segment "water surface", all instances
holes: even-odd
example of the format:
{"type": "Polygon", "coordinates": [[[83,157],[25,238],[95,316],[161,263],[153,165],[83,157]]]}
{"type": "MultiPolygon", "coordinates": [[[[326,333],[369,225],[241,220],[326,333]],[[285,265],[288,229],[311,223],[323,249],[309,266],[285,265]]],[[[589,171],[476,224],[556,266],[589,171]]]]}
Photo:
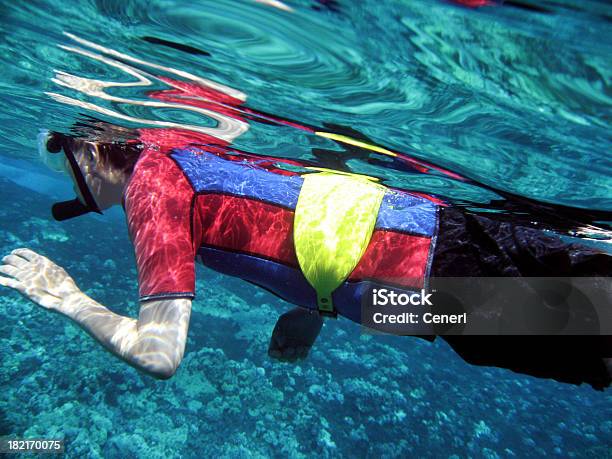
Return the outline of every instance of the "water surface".
{"type": "MultiPolygon", "coordinates": [[[[348,170],[378,177],[391,186],[432,193],[454,201],[484,206],[498,197],[489,187],[549,204],[612,212],[611,105],[612,51],[609,3],[592,1],[512,2],[473,10],[442,1],[286,1],[284,9],[253,1],[182,2],[169,0],[0,2],[0,55],[4,58],[0,84],[0,183],[2,190],[0,245],[3,254],[23,245],[42,252],[66,268],[88,294],[119,313],[136,315],[136,277],[131,247],[121,215],[91,216],[60,224],[50,221],[49,209],[54,200],[72,197],[67,179],[40,166],[35,141],[40,128],[68,133],[74,123],[94,118],[133,129],[165,122],[214,129],[220,120],[184,108],[143,105],[151,92],[169,89],[161,80],[134,87],[135,76],[108,62],[108,58],[151,74],[187,81],[185,74],[209,80],[247,98],[244,107],[331,131],[348,127],[380,145],[471,179],[468,183],[436,171],[424,174],[400,168],[385,155],[355,155],[345,146],[295,127],[252,120],[233,145],[243,151],[328,165],[328,158],[346,155],[348,170]],[[119,83],[96,95],[77,78],[119,83]]],[[[66,438],[70,457],[308,457],[403,457],[410,456],[533,457],[547,454],[575,457],[612,457],[612,399],[610,394],[517,375],[508,371],[467,366],[442,342],[430,344],[411,338],[361,336],[357,326],[342,320],[327,323],[309,359],[298,366],[271,362],[264,353],[277,316],[290,306],[244,283],[198,268],[199,282],[186,358],[176,376],[167,382],[153,381],[113,358],[75,326],[3,289],[0,298],[0,393],[0,434],[66,438]]]]}

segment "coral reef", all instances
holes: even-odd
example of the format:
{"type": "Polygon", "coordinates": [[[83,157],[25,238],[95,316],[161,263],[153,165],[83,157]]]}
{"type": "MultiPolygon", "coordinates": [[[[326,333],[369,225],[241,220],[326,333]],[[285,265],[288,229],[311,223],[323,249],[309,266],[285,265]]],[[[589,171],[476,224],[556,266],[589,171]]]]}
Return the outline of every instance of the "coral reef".
{"type": "MultiPolygon", "coordinates": [[[[290,306],[246,283],[198,267],[198,287],[185,359],[175,377],[162,382],[143,375],[115,358],[64,317],[47,312],[5,289],[0,293],[0,393],[0,435],[65,439],[67,457],[91,458],[310,457],[507,457],[612,457],[612,393],[531,378],[500,369],[472,367],[460,360],[443,342],[428,343],[417,338],[364,335],[356,325],[343,319],[326,321],[320,339],[306,361],[296,364],[274,362],[266,356],[268,340],[277,317],[290,306]]],[[[87,293],[121,314],[137,314],[136,272],[126,229],[116,221],[102,226],[92,216],[60,224],[48,220],[21,216],[24,206],[34,215],[47,215],[50,202],[6,182],[1,183],[7,198],[0,212],[3,223],[0,244],[3,254],[19,246],[31,246],[66,268],[87,293]]]]}

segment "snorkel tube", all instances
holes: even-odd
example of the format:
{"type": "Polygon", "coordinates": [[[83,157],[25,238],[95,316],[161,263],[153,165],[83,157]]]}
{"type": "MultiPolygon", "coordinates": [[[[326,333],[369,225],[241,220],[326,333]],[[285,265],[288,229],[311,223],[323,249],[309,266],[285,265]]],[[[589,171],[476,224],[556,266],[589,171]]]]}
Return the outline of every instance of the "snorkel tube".
{"type": "Polygon", "coordinates": [[[75,182],[85,203],[82,202],[78,197],[74,199],[55,203],[52,207],[52,214],[54,219],[58,221],[63,221],[92,212],[102,214],[85,180],[85,178],[72,150],[68,146],[64,135],[57,133],[44,132],[39,135],[39,152],[45,163],[49,165],[53,163],[57,164],[57,160],[46,157],[49,154],[56,155],[63,151],[71,171],[75,182]]]}
{"type": "Polygon", "coordinates": [[[62,221],[77,217],[92,212],[103,213],[100,211],[84,204],[77,198],[74,199],[55,203],[52,207],[52,212],[53,218],[57,221],[62,221]]]}

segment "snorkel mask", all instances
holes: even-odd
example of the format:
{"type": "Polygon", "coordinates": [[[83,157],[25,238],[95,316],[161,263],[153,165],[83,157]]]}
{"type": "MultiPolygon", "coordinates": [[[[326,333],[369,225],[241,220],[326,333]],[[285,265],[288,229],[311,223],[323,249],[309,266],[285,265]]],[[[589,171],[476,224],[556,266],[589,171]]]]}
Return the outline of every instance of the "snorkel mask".
{"type": "Polygon", "coordinates": [[[68,137],[61,134],[47,131],[42,131],[38,137],[39,153],[44,163],[49,167],[57,171],[66,171],[72,176],[84,202],[81,201],[78,197],[72,200],[55,203],[52,207],[52,214],[55,220],[62,221],[83,215],[90,212],[95,212],[102,214],[87,184],[83,173],[72,151],[67,142],[68,137]],[[64,151],[65,161],[59,153],[64,151]]]}

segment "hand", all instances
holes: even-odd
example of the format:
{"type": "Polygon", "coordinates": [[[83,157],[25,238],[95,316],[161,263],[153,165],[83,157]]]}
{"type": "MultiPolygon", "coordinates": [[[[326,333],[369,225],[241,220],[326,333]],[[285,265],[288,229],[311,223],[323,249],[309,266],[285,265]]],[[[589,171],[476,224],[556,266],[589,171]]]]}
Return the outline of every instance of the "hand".
{"type": "Polygon", "coordinates": [[[273,331],[269,346],[268,355],[279,360],[294,362],[300,359],[306,358],[310,349],[318,336],[322,326],[323,321],[318,312],[298,307],[280,316],[273,331]]]}
{"type": "Polygon", "coordinates": [[[75,301],[68,301],[75,298],[75,294],[81,294],[80,290],[65,270],[48,259],[26,248],[21,248],[13,251],[1,260],[4,264],[0,266],[0,285],[15,289],[30,300],[47,309],[69,314],[70,305],[75,301]]]}

